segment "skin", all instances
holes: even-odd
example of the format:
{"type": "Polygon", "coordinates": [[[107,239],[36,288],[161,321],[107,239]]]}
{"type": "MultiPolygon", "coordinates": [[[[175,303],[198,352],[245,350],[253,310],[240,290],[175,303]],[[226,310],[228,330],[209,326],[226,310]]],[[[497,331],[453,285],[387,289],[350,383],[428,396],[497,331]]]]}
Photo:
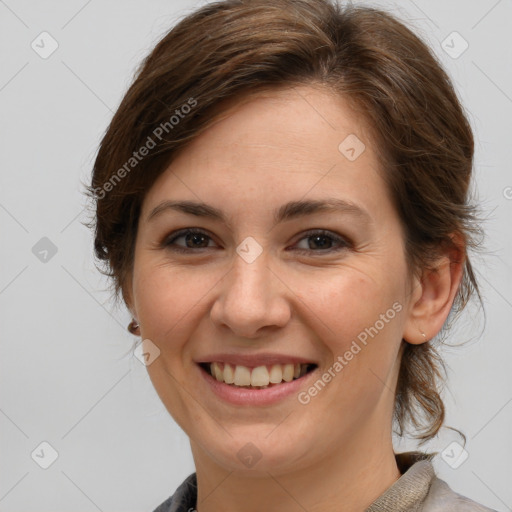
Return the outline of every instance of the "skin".
{"type": "Polygon", "coordinates": [[[381,176],[378,155],[362,119],[345,100],[318,86],[303,86],[279,90],[231,104],[227,114],[191,143],[171,164],[145,196],[139,222],[132,276],[124,289],[127,305],[140,324],[141,339],[150,339],[162,353],[147,369],[154,387],[171,415],[189,436],[198,479],[198,510],[202,512],[274,510],[340,511],[363,511],[401,476],[394,458],[391,433],[394,395],[403,343],[423,343],[439,332],[448,315],[462,275],[462,266],[452,262],[459,254],[442,254],[436,271],[413,277],[406,265],[402,226],[381,176]],[[403,307],[306,406],[298,402],[296,394],[272,406],[235,406],[219,400],[208,388],[193,361],[208,353],[228,351],[240,353],[271,352],[299,355],[319,364],[319,375],[329,369],[338,356],[343,355],[362,331],[374,324],[397,302],[403,307]],[[321,212],[273,225],[273,210],[292,200],[329,198],[347,199],[367,211],[367,221],[347,212],[321,212]],[[168,209],[148,221],[148,214],[164,200],[202,201],[223,211],[229,223],[168,209]],[[367,147],[355,161],[349,161],[337,148],[349,134],[355,134],[367,147]],[[249,265],[235,250],[249,235],[260,244],[264,252],[249,265]],[[204,231],[208,238],[187,242],[183,236],[167,247],[163,244],[176,230],[193,227],[204,231]],[[262,458],[249,470],[236,455],[249,441],[255,445],[262,458]],[[309,229],[323,229],[335,238],[320,239],[304,234],[309,229]],[[339,245],[336,234],[350,242],[339,245]],[[189,252],[173,252],[173,246],[189,252]]]}

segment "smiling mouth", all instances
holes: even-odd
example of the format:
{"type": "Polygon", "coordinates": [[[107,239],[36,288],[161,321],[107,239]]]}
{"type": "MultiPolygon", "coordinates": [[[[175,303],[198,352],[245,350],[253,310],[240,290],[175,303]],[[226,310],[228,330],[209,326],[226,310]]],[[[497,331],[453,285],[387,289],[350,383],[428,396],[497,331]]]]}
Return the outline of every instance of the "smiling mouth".
{"type": "Polygon", "coordinates": [[[317,365],[312,363],[306,364],[293,363],[287,364],[277,364],[252,368],[241,365],[231,365],[227,363],[217,362],[210,363],[199,363],[200,367],[218,381],[236,387],[255,389],[265,389],[298,379],[311,372],[317,368],[317,365]]]}

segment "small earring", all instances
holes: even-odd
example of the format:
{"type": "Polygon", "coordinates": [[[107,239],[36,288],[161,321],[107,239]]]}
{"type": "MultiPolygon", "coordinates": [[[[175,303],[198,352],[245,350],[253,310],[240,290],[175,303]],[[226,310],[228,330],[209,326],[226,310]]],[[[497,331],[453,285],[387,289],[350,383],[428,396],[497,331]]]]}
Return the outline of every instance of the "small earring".
{"type": "Polygon", "coordinates": [[[138,322],[134,319],[132,319],[127,328],[128,331],[132,334],[136,335],[140,334],[139,328],[140,326],[138,322]]]}
{"type": "Polygon", "coordinates": [[[422,337],[423,335],[424,340],[426,340],[426,334],[422,331],[421,330],[422,337]]]}

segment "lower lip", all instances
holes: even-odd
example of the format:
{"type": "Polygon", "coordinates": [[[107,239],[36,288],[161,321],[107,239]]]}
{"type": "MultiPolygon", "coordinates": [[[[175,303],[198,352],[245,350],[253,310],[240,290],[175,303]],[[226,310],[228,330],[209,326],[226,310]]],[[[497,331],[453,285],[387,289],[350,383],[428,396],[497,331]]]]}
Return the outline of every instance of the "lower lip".
{"type": "Polygon", "coordinates": [[[297,395],[302,387],[303,388],[312,375],[316,373],[317,368],[301,377],[290,382],[286,382],[264,389],[253,389],[233,386],[216,380],[208,372],[198,365],[201,374],[215,395],[225,401],[235,405],[247,405],[251,406],[275,404],[291,395],[297,395]]]}

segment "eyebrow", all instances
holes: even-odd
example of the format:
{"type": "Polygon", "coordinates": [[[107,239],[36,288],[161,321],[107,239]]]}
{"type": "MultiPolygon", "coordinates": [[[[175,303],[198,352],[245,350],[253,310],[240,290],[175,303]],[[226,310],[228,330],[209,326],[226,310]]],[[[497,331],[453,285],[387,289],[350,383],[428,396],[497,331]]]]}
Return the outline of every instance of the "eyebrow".
{"type": "MultiPolygon", "coordinates": [[[[363,208],[352,202],[336,198],[328,198],[320,200],[301,200],[288,202],[274,211],[274,225],[286,221],[318,213],[328,212],[337,213],[346,213],[360,218],[371,223],[372,219],[369,213],[363,208]]],[[[181,212],[199,217],[208,218],[220,221],[229,226],[229,223],[222,211],[212,206],[202,202],[186,201],[174,201],[166,200],[156,206],[147,217],[147,222],[166,211],[172,210],[181,212]]]]}

